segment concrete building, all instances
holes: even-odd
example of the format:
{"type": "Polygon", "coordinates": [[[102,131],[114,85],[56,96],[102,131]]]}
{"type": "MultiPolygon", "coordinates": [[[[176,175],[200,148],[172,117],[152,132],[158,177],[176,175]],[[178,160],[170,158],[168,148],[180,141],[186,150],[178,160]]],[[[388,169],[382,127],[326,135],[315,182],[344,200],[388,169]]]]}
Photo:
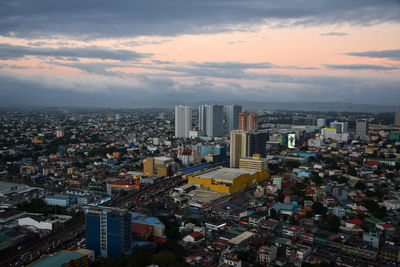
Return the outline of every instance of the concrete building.
{"type": "Polygon", "coordinates": [[[166,238],[165,231],[165,226],[158,218],[145,215],[146,214],[134,213],[136,212],[131,212],[131,217],[132,233],[136,233],[137,234],[143,238],[146,239],[149,237],[153,236],[155,237],[166,238]]]}
{"type": "Polygon", "coordinates": [[[195,165],[201,163],[202,158],[201,153],[199,150],[195,149],[194,150],[190,149],[186,149],[182,147],[181,147],[179,148],[178,149],[178,153],[177,157],[180,161],[181,160],[183,166],[189,166],[190,164],[195,165]]]}
{"type": "Polygon", "coordinates": [[[233,168],[239,168],[240,158],[244,157],[248,157],[251,156],[251,135],[249,132],[243,131],[232,131],[230,134],[230,167],[233,168]]]}
{"type": "Polygon", "coordinates": [[[348,133],[339,133],[337,132],[337,128],[322,128],[320,138],[323,140],[331,139],[338,142],[347,142],[349,135],[348,133]]]}
{"type": "Polygon", "coordinates": [[[239,115],[242,111],[242,106],[232,104],[227,106],[227,115],[228,129],[229,133],[234,130],[238,129],[239,125],[239,115]]]}
{"type": "Polygon", "coordinates": [[[356,132],[355,137],[357,138],[364,139],[368,139],[368,121],[365,119],[361,119],[356,121],[356,132]]]}
{"type": "Polygon", "coordinates": [[[245,188],[266,180],[270,177],[267,171],[257,172],[239,169],[229,168],[216,168],[216,169],[204,171],[193,176],[188,176],[188,182],[191,183],[201,184],[204,187],[208,188],[213,191],[232,193],[240,191],[245,188]]]}
{"type": "Polygon", "coordinates": [[[335,121],[330,123],[330,128],[335,128],[337,134],[341,134],[348,133],[348,122],[339,122],[335,121]]]}
{"type": "Polygon", "coordinates": [[[239,163],[239,168],[241,169],[254,171],[259,172],[264,171],[268,169],[268,165],[267,160],[266,158],[260,158],[262,157],[258,154],[254,154],[253,157],[250,157],[240,158],[239,163]]]}
{"type": "Polygon", "coordinates": [[[241,112],[239,115],[239,129],[242,130],[257,130],[258,126],[257,118],[255,114],[249,114],[246,112],[241,112]]]}
{"type": "Polygon", "coordinates": [[[150,157],[143,160],[143,171],[148,177],[149,175],[156,176],[168,176],[172,175],[172,168],[175,163],[172,158],[166,157],[156,157],[152,158],[150,157]]]}
{"type": "Polygon", "coordinates": [[[318,118],[317,121],[317,126],[320,127],[325,127],[326,125],[326,119],[322,118],[318,118]]]}
{"type": "Polygon", "coordinates": [[[200,105],[199,108],[199,131],[205,133],[206,131],[206,111],[207,105],[200,105]]]}
{"type": "Polygon", "coordinates": [[[394,125],[396,126],[400,126],[400,110],[396,110],[398,111],[395,111],[394,121],[394,125]]]}
{"type": "Polygon", "coordinates": [[[267,155],[266,145],[268,137],[267,133],[263,132],[251,132],[251,153],[254,154],[258,154],[263,158],[265,158],[267,155]]]}
{"type": "Polygon", "coordinates": [[[206,108],[206,135],[209,137],[221,137],[224,135],[223,126],[224,115],[223,110],[223,106],[221,105],[211,104],[213,105],[207,105],[206,108]]]}
{"type": "Polygon", "coordinates": [[[175,136],[179,138],[190,138],[189,133],[192,129],[192,110],[190,106],[184,106],[180,105],[175,107],[175,136]]]}
{"type": "Polygon", "coordinates": [[[122,209],[107,207],[92,207],[85,210],[86,220],[86,234],[87,248],[95,251],[96,255],[101,255],[102,257],[113,258],[119,257],[123,253],[128,252],[131,248],[131,241],[132,237],[131,228],[131,214],[122,209]]]}
{"type": "Polygon", "coordinates": [[[268,264],[275,260],[277,257],[278,248],[274,246],[269,246],[269,247],[264,245],[260,247],[257,253],[257,261],[261,263],[262,264],[268,264]]]}
{"type": "Polygon", "coordinates": [[[72,202],[70,197],[66,195],[48,195],[44,200],[44,201],[46,205],[54,206],[69,207],[72,202]]]}

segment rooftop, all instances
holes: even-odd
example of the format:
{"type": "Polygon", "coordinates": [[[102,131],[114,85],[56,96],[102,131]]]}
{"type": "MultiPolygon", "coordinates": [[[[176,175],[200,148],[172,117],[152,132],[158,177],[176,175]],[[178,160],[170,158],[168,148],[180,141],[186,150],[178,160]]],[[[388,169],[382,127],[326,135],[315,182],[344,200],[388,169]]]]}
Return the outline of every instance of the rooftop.
{"type": "Polygon", "coordinates": [[[70,260],[74,259],[78,259],[84,256],[85,254],[72,251],[62,251],[55,254],[49,255],[45,257],[39,261],[31,265],[31,267],[48,267],[46,266],[59,267],[64,266],[64,264],[69,262],[70,260]]]}
{"type": "Polygon", "coordinates": [[[162,161],[171,161],[172,159],[172,158],[164,156],[159,156],[161,157],[156,157],[152,158],[155,160],[162,161]]]}
{"type": "Polygon", "coordinates": [[[235,245],[238,245],[249,238],[253,237],[255,234],[251,232],[247,231],[231,239],[229,242],[235,245]]]}
{"type": "Polygon", "coordinates": [[[227,180],[233,180],[239,176],[245,174],[249,174],[251,175],[257,173],[253,171],[239,169],[235,168],[220,168],[213,170],[204,172],[193,177],[196,178],[211,179],[211,178],[227,180]]]}
{"type": "Polygon", "coordinates": [[[130,212],[131,214],[131,222],[133,223],[137,223],[150,225],[155,226],[164,226],[164,225],[159,219],[155,217],[151,217],[143,214],[134,212],[130,212]]]}

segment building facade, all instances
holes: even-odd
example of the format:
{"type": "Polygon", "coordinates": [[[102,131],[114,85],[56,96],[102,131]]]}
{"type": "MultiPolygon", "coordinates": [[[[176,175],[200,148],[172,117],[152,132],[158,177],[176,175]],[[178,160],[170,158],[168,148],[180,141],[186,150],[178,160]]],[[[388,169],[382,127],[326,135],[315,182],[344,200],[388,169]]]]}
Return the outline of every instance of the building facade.
{"type": "Polygon", "coordinates": [[[207,105],[200,105],[199,108],[199,131],[205,133],[206,131],[206,111],[207,105]]]}
{"type": "Polygon", "coordinates": [[[217,105],[213,104],[211,105],[207,105],[206,108],[206,135],[209,137],[222,137],[224,133],[223,128],[223,118],[224,120],[223,106],[221,105],[217,105]]]}
{"type": "Polygon", "coordinates": [[[255,114],[249,114],[246,112],[241,112],[239,115],[239,129],[242,130],[257,130],[258,126],[258,123],[257,118],[255,114]]]}
{"type": "Polygon", "coordinates": [[[249,157],[243,158],[245,157],[240,158],[239,163],[239,168],[241,169],[254,171],[258,172],[267,170],[268,168],[267,158],[260,158],[262,157],[258,154],[254,154],[253,157],[249,157]]]}
{"type": "Polygon", "coordinates": [[[365,119],[361,119],[356,121],[356,137],[361,139],[365,139],[368,138],[368,121],[365,119]]]}
{"type": "Polygon", "coordinates": [[[114,258],[118,257],[123,253],[128,252],[131,248],[131,241],[132,237],[131,228],[131,214],[122,209],[105,207],[93,207],[85,210],[86,224],[86,236],[87,248],[95,251],[96,255],[108,258],[114,258]]]}
{"type": "Polygon", "coordinates": [[[239,126],[239,115],[242,111],[242,106],[232,104],[227,106],[227,115],[228,129],[229,133],[234,130],[237,130],[239,126]]]}
{"type": "Polygon", "coordinates": [[[240,158],[244,157],[248,157],[251,156],[251,135],[249,132],[243,131],[232,131],[230,134],[230,167],[233,168],[239,168],[240,158]]]}
{"type": "Polygon", "coordinates": [[[395,111],[394,121],[394,125],[396,126],[400,126],[400,110],[396,110],[398,111],[395,111]]]}
{"type": "Polygon", "coordinates": [[[180,105],[175,107],[175,136],[179,138],[189,138],[189,133],[192,129],[192,110],[190,106],[184,106],[180,105]]]}

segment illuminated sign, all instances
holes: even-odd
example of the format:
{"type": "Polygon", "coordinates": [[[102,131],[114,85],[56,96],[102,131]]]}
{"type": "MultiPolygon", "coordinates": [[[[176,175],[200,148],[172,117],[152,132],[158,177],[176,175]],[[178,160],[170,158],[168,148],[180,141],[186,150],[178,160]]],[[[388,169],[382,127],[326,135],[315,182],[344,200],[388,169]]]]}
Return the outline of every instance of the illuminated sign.
{"type": "Polygon", "coordinates": [[[288,148],[294,148],[295,146],[295,134],[288,134],[288,148]]]}

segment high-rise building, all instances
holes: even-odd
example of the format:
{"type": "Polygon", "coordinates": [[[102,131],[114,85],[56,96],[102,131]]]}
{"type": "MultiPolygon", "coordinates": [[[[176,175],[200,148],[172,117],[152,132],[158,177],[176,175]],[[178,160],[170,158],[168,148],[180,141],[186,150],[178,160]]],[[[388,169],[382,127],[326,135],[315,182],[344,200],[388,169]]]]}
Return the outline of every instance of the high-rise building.
{"type": "Polygon", "coordinates": [[[267,157],[266,144],[268,136],[265,132],[252,132],[251,135],[251,152],[254,156],[254,154],[258,154],[263,158],[267,157]]]}
{"type": "Polygon", "coordinates": [[[326,119],[322,118],[318,118],[317,121],[317,126],[320,127],[325,127],[326,125],[326,119]]]}
{"type": "Polygon", "coordinates": [[[206,135],[210,137],[222,137],[224,133],[223,130],[223,118],[224,120],[223,106],[221,105],[211,104],[213,105],[206,105],[206,135]]]}
{"type": "Polygon", "coordinates": [[[248,124],[247,119],[248,121],[248,116],[247,112],[241,112],[239,115],[239,129],[242,130],[248,130],[248,124]]]}
{"type": "Polygon", "coordinates": [[[131,214],[124,210],[123,209],[107,207],[92,207],[85,210],[86,224],[86,247],[95,251],[96,255],[109,258],[114,258],[119,257],[123,253],[128,252],[131,248],[132,231],[131,230],[131,214]]]}
{"type": "Polygon", "coordinates": [[[200,105],[199,108],[199,131],[203,132],[204,134],[206,131],[206,111],[207,105],[200,105]]]}
{"type": "Polygon", "coordinates": [[[238,130],[239,131],[232,131],[230,134],[230,167],[235,168],[239,168],[240,158],[244,157],[248,157],[251,156],[251,135],[250,133],[246,131],[242,131],[238,130]]]}
{"type": "Polygon", "coordinates": [[[258,127],[257,118],[255,114],[249,114],[246,112],[241,112],[239,115],[239,129],[242,130],[257,130],[258,127]]]}
{"type": "Polygon", "coordinates": [[[266,144],[268,136],[265,132],[255,132],[239,130],[235,130],[230,133],[230,167],[235,168],[239,167],[240,158],[250,157],[256,154],[263,158],[267,157],[266,156],[266,144]]]}
{"type": "Polygon", "coordinates": [[[242,111],[242,106],[232,104],[227,106],[227,115],[228,129],[229,133],[234,130],[237,130],[239,126],[239,115],[242,111]]]}
{"type": "Polygon", "coordinates": [[[330,128],[334,128],[336,129],[336,133],[339,134],[348,133],[348,122],[339,122],[335,121],[330,123],[330,128]]]}
{"type": "Polygon", "coordinates": [[[398,111],[395,111],[394,124],[396,126],[400,126],[400,110],[396,110],[398,111]]]}
{"type": "Polygon", "coordinates": [[[368,121],[365,119],[361,119],[356,121],[356,137],[358,137],[362,139],[366,138],[368,135],[368,121]]]}
{"type": "Polygon", "coordinates": [[[189,138],[189,133],[192,129],[192,110],[190,106],[184,106],[180,105],[175,107],[175,136],[179,138],[189,138]]]}

